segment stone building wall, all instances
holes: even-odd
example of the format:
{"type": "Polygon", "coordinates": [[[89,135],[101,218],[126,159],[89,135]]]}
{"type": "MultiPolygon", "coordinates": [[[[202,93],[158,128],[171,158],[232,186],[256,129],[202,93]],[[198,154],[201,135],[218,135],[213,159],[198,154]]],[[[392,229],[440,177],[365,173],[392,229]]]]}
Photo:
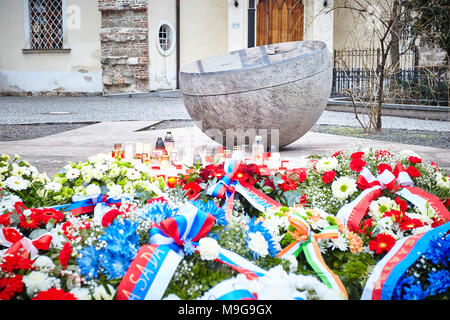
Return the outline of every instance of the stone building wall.
{"type": "Polygon", "coordinates": [[[101,15],[101,28],[100,32],[101,50],[101,55],[103,90],[104,95],[105,94],[143,92],[149,92],[149,64],[148,41],[148,0],[99,0],[98,4],[101,15]]]}

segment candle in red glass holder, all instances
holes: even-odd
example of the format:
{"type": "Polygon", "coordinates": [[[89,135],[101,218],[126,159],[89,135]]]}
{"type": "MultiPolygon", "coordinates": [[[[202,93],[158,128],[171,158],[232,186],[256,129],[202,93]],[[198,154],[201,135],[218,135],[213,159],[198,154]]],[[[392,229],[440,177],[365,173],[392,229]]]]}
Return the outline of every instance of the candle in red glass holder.
{"type": "Polygon", "coordinates": [[[167,178],[167,183],[169,188],[174,188],[176,186],[177,182],[177,177],[175,176],[171,176],[167,178]]]}

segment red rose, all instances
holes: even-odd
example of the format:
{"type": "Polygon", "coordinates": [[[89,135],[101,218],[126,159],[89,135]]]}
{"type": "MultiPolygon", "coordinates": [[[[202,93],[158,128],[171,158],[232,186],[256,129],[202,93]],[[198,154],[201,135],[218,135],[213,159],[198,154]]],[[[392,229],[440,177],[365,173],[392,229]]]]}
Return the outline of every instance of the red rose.
{"type": "Polygon", "coordinates": [[[383,163],[382,163],[377,166],[378,174],[380,174],[386,170],[391,171],[389,172],[393,172],[393,170],[391,166],[387,164],[383,163]]]}
{"type": "Polygon", "coordinates": [[[406,170],[406,171],[411,177],[416,178],[421,176],[421,175],[420,171],[415,168],[416,167],[409,166],[406,170]]]}
{"type": "Polygon", "coordinates": [[[360,172],[365,165],[366,165],[366,161],[365,161],[361,159],[355,159],[351,161],[349,166],[352,171],[360,172]]]}
{"type": "Polygon", "coordinates": [[[353,153],[350,157],[352,160],[359,159],[361,159],[363,157],[365,153],[361,151],[362,152],[357,152],[353,153]]]}
{"type": "Polygon", "coordinates": [[[72,252],[72,248],[70,243],[68,242],[66,242],[63,247],[63,248],[60,252],[59,256],[59,260],[61,265],[65,269],[68,265],[72,252]]]}
{"type": "Polygon", "coordinates": [[[375,251],[376,254],[380,254],[384,252],[385,251],[387,252],[395,245],[396,241],[391,235],[380,233],[382,234],[378,234],[374,240],[369,241],[369,249],[373,251],[375,251]]]}
{"type": "Polygon", "coordinates": [[[77,300],[77,299],[73,294],[69,292],[65,292],[65,291],[61,289],[52,288],[50,289],[45,291],[41,291],[31,300],[77,300]]]}
{"type": "Polygon", "coordinates": [[[201,186],[196,182],[189,182],[183,186],[183,190],[187,191],[186,196],[187,196],[189,200],[195,200],[199,195],[199,194],[202,190],[201,186]]]}
{"type": "Polygon", "coordinates": [[[422,159],[417,157],[411,156],[410,155],[409,160],[410,162],[414,164],[421,163],[422,161],[422,159]]]}
{"type": "Polygon", "coordinates": [[[116,217],[122,213],[120,210],[116,209],[113,209],[109,211],[102,217],[102,221],[101,223],[103,227],[106,227],[110,225],[116,217]]]}
{"type": "Polygon", "coordinates": [[[322,179],[323,183],[326,184],[331,183],[334,179],[336,175],[336,172],[334,171],[328,171],[323,174],[322,179]]]}

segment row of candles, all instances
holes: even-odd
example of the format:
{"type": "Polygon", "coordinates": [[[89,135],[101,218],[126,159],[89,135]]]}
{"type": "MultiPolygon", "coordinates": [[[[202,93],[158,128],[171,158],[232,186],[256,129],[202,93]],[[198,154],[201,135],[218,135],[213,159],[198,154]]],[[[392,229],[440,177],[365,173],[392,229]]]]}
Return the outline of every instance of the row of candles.
{"type": "Polygon", "coordinates": [[[275,146],[270,146],[270,152],[266,152],[262,140],[261,136],[256,136],[251,149],[249,145],[234,146],[232,150],[228,150],[223,146],[213,147],[209,147],[202,145],[195,148],[184,148],[176,147],[172,133],[168,131],[163,141],[162,137],[157,138],[156,144],[137,142],[133,144],[126,144],[124,149],[121,143],[116,143],[112,152],[112,157],[126,160],[131,162],[148,164],[152,171],[152,176],[163,177],[167,182],[169,187],[172,188],[176,185],[178,175],[193,172],[186,166],[207,164],[215,162],[220,163],[228,159],[233,159],[240,160],[248,164],[254,163],[266,168],[271,171],[283,169],[284,163],[289,161],[281,161],[280,154],[275,146]]]}

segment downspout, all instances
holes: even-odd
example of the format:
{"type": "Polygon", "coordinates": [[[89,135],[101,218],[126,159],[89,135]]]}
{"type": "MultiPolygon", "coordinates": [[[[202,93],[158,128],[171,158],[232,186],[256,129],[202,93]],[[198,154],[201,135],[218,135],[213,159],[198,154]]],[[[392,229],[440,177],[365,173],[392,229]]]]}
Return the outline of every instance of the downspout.
{"type": "Polygon", "coordinates": [[[249,0],[248,15],[248,48],[254,47],[255,45],[255,10],[256,12],[255,5],[255,1],[253,0],[249,0]]]}
{"type": "Polygon", "coordinates": [[[179,89],[179,80],[180,60],[180,0],[176,0],[176,33],[177,37],[176,46],[176,67],[177,73],[176,84],[176,88],[179,89]]]}

